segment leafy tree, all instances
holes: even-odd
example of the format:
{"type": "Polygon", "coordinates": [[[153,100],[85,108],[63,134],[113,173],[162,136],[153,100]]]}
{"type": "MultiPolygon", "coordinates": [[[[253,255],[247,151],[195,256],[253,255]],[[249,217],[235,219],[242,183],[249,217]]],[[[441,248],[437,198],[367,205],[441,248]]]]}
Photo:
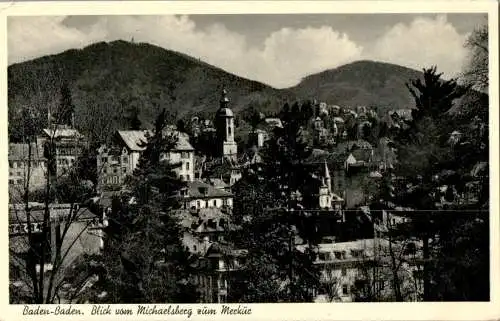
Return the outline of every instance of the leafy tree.
{"type": "MultiPolygon", "coordinates": [[[[423,262],[424,300],[466,300],[485,299],[488,295],[487,285],[488,265],[476,262],[480,256],[483,260],[488,252],[487,240],[483,237],[472,238],[471,243],[463,242],[465,234],[474,230],[487,229],[487,220],[481,210],[482,203],[469,204],[450,192],[454,190],[462,190],[468,180],[468,175],[475,161],[484,156],[484,152],[476,148],[469,149],[468,144],[474,140],[471,129],[476,127],[470,123],[461,128],[467,133],[460,143],[449,145],[448,140],[449,134],[461,124],[448,112],[452,107],[452,100],[471,94],[466,88],[458,86],[455,80],[442,81],[435,68],[424,69],[424,81],[414,80],[408,87],[416,102],[416,108],[412,114],[412,121],[406,122],[408,126],[395,137],[399,153],[399,175],[404,175],[410,184],[400,190],[395,201],[400,204],[412,207],[415,211],[410,217],[410,223],[403,225],[399,231],[401,237],[419,237],[423,242],[423,262]],[[458,279],[460,275],[475,275],[467,279],[478,280],[483,286],[480,291],[466,281],[458,279]],[[444,198],[450,205],[444,204],[440,197],[439,187],[447,185],[448,193],[444,198]],[[454,286],[455,283],[463,283],[459,286],[454,286]],[[472,259],[463,259],[470,255],[472,259]]],[[[486,137],[475,134],[480,140],[486,137]]]]}
{"type": "Polygon", "coordinates": [[[489,61],[488,44],[488,25],[484,24],[476,29],[468,38],[465,45],[470,51],[469,60],[463,74],[463,79],[465,84],[471,86],[475,89],[484,92],[488,90],[489,86],[489,67],[488,59],[489,61]]]}
{"type": "Polygon", "coordinates": [[[253,130],[257,129],[257,126],[261,123],[262,119],[263,121],[261,113],[255,108],[253,107],[251,107],[246,114],[244,118],[245,121],[249,123],[252,129],[253,130]]]}
{"type": "MultiPolygon", "coordinates": [[[[61,292],[61,287],[64,282],[68,271],[68,266],[73,262],[72,252],[76,243],[89,227],[90,222],[81,222],[80,217],[83,212],[79,206],[92,196],[93,190],[93,184],[79,176],[78,172],[74,167],[63,175],[55,176],[52,168],[55,164],[55,136],[57,125],[49,131],[44,156],[48,162],[48,170],[45,174],[45,188],[41,191],[31,191],[31,181],[33,173],[32,165],[35,159],[36,136],[37,132],[32,124],[36,123],[35,114],[29,111],[23,112],[24,136],[23,141],[28,144],[28,152],[23,161],[25,166],[22,203],[24,213],[19,213],[19,200],[14,198],[10,199],[14,216],[22,224],[27,223],[27,235],[18,236],[18,243],[10,243],[11,258],[11,268],[17,267],[18,273],[17,277],[28,289],[22,293],[15,293],[17,289],[11,294],[11,303],[27,303],[46,304],[55,303],[61,292]],[[51,211],[52,203],[56,200],[68,204],[68,209],[60,214],[59,220],[54,220],[51,211]],[[30,205],[34,200],[43,204],[40,209],[43,213],[42,218],[36,218],[33,214],[34,209],[30,205]],[[17,247],[24,243],[28,253],[19,253],[17,247]],[[31,223],[38,223],[41,227],[39,231],[35,231],[31,223]],[[48,264],[52,266],[51,272],[47,273],[46,268],[48,264]]],[[[55,124],[61,124],[61,120],[57,118],[55,124]]]]}

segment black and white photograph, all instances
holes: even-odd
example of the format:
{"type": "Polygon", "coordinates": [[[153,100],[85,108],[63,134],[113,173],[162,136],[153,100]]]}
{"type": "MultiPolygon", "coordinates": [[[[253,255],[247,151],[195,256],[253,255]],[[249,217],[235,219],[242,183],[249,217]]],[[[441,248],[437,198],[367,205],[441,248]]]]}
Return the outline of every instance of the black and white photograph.
{"type": "Polygon", "coordinates": [[[152,314],[166,304],[233,304],[241,310],[250,303],[489,302],[492,297],[492,254],[490,214],[491,171],[497,172],[498,161],[490,161],[491,124],[490,103],[490,29],[488,12],[451,12],[250,14],[183,14],[15,15],[7,16],[7,70],[9,304],[25,306],[48,304],[143,304],[142,315],[152,314]]]}

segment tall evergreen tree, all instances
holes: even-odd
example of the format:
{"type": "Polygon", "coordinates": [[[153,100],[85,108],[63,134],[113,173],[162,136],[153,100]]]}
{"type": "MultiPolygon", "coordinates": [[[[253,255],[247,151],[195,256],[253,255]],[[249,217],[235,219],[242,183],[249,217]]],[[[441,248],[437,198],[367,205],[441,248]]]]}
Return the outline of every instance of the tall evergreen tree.
{"type": "Polygon", "coordinates": [[[299,210],[303,201],[301,195],[308,194],[307,187],[311,185],[311,174],[304,162],[311,152],[308,142],[304,139],[301,126],[296,118],[284,123],[284,128],[276,131],[274,136],[266,145],[262,154],[263,162],[256,165],[244,175],[236,190],[234,214],[240,217],[247,216],[248,219],[243,221],[243,231],[240,235],[239,246],[248,250],[247,264],[243,278],[246,282],[240,286],[244,288],[242,302],[301,302],[313,301],[312,290],[318,286],[319,273],[313,262],[315,258],[313,236],[304,228],[306,219],[299,210]],[[299,239],[303,240],[307,245],[303,251],[299,251],[296,246],[299,239]]]}
{"type": "MultiPolygon", "coordinates": [[[[406,129],[399,132],[395,139],[399,153],[399,175],[405,176],[411,187],[402,189],[398,196],[400,204],[411,206],[415,211],[411,216],[411,221],[398,231],[407,237],[419,237],[423,242],[423,262],[424,300],[448,300],[483,299],[488,297],[488,290],[474,291],[472,285],[458,279],[460,275],[475,275],[474,280],[480,280],[481,285],[487,284],[488,267],[484,264],[477,264],[477,260],[480,256],[484,260],[488,253],[487,240],[469,236],[471,243],[463,242],[465,235],[475,230],[487,229],[487,217],[481,211],[480,203],[470,204],[456,196],[453,190],[462,190],[468,179],[466,174],[473,168],[470,159],[474,151],[470,151],[465,159],[461,159],[462,152],[458,152],[460,144],[451,146],[447,142],[449,135],[457,126],[456,120],[448,112],[452,106],[452,101],[467,93],[467,88],[459,87],[455,80],[443,81],[435,68],[424,69],[424,81],[414,80],[408,87],[416,102],[416,107],[406,129]],[[439,189],[446,186],[449,193],[441,199],[439,189]],[[454,283],[463,283],[455,287],[454,283]],[[463,258],[470,255],[470,259],[463,258]]],[[[461,147],[468,149],[466,144],[461,147]]]]}
{"type": "Polygon", "coordinates": [[[180,229],[172,210],[179,206],[177,199],[179,191],[184,185],[172,170],[180,164],[172,164],[163,160],[163,155],[171,150],[177,142],[176,134],[165,133],[166,119],[164,110],[157,118],[153,132],[144,145],[145,149],[133,174],[127,183],[130,196],[115,201],[108,231],[109,236],[104,257],[105,265],[108,269],[105,286],[110,293],[109,301],[122,303],[145,302],[196,302],[196,290],[189,282],[189,265],[188,254],[182,246],[180,229]]]}

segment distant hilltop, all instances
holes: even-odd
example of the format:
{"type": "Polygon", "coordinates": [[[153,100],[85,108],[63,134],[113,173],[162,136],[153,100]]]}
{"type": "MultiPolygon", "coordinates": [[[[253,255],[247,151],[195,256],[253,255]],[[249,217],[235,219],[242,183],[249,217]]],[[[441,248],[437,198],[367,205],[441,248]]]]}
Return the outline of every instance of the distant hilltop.
{"type": "Polygon", "coordinates": [[[60,84],[65,83],[70,89],[75,110],[75,123],[82,133],[90,137],[107,137],[116,130],[125,127],[127,109],[133,107],[139,109],[139,118],[145,123],[150,123],[163,107],[175,118],[196,116],[212,118],[217,109],[221,83],[225,85],[230,93],[231,105],[237,118],[250,106],[269,114],[277,112],[285,102],[292,103],[297,100],[314,99],[343,107],[371,106],[384,115],[385,111],[411,108],[414,103],[405,85],[409,80],[421,76],[419,71],[392,64],[369,61],[359,61],[305,77],[297,86],[284,89],[277,89],[262,83],[240,77],[186,55],[148,44],[122,41],[96,43],[82,49],[75,49],[8,66],[9,136],[14,141],[21,116],[19,112],[22,106],[36,106],[40,128],[45,120],[48,107],[59,105],[60,84]]]}

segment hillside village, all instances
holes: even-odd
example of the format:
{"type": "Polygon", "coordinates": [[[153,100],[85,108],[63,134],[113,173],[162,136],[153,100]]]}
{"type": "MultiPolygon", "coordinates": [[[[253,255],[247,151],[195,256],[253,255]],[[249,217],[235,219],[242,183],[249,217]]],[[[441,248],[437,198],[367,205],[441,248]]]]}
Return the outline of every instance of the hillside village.
{"type": "MultiPolygon", "coordinates": [[[[443,78],[436,66],[417,71],[388,63],[358,61],[303,78],[295,87],[278,89],[234,75],[196,59],[151,45],[112,41],[9,66],[9,294],[11,304],[216,303],[490,301],[489,180],[489,151],[488,80],[481,79],[482,85],[443,78]]],[[[487,29],[478,29],[474,35],[487,42],[487,29]]]]}
{"type": "MultiPolygon", "coordinates": [[[[300,111],[286,105],[283,112],[275,117],[266,117],[259,113],[255,114],[253,127],[244,150],[239,149],[234,138],[236,130],[229,92],[224,88],[220,94],[220,105],[213,120],[193,117],[181,132],[172,124],[164,128],[162,136],[175,136],[176,142],[168,152],[162,154],[161,160],[178,166],[174,170],[177,178],[186,184],[179,192],[180,207],[174,211],[182,232],[182,244],[191,256],[191,264],[195,270],[194,280],[200,294],[200,302],[213,303],[233,302],[234,296],[231,292],[231,275],[244,268],[247,249],[235,247],[231,236],[242,228],[241,222],[232,216],[234,204],[238,202],[238,184],[245,173],[263,162],[261,154],[268,140],[287,125],[293,112],[300,113],[312,150],[303,166],[311,168],[311,195],[296,195],[285,210],[301,212],[315,217],[316,235],[319,239],[317,256],[314,262],[320,269],[320,280],[322,285],[313,290],[315,302],[354,301],[368,291],[368,284],[373,281],[381,298],[392,293],[386,276],[370,281],[371,276],[362,274],[369,262],[379,262],[381,275],[391,274],[389,249],[403,253],[398,260],[405,259],[400,272],[403,276],[401,281],[405,300],[418,301],[423,297],[422,261],[422,244],[419,240],[393,243],[384,236],[389,225],[407,221],[408,217],[397,213],[414,210],[400,207],[382,211],[381,218],[376,220],[368,205],[375,195],[364,188],[365,180],[379,182],[385,174],[391,173],[397,160],[394,145],[385,135],[374,141],[370,131],[380,122],[375,110],[364,106],[349,108],[314,101],[304,105],[300,111]],[[212,141],[209,155],[194,148],[201,141],[212,141]]],[[[134,174],[149,140],[155,134],[151,129],[117,130],[108,144],[98,146],[95,159],[98,175],[91,204],[85,210],[86,214],[76,221],[91,220],[98,233],[84,233],[75,237],[86,239],[80,253],[100,253],[106,245],[105,229],[113,215],[113,198],[126,195],[127,178],[134,174]]],[[[87,140],[74,126],[72,116],[62,123],[56,123],[49,114],[49,125],[37,138],[31,149],[31,164],[29,170],[26,162],[29,148],[28,144],[9,144],[9,189],[12,197],[26,185],[27,171],[31,173],[29,186],[33,191],[44,187],[48,171],[50,181],[67,174],[88,145],[87,140]],[[53,164],[47,161],[49,150],[43,148],[50,139],[56,143],[53,164]]],[[[389,131],[406,125],[404,120],[411,119],[411,110],[400,109],[389,112],[383,120],[384,130],[389,131]]],[[[17,210],[11,204],[11,236],[22,235],[18,220],[21,205],[17,210]]],[[[476,197],[471,189],[460,195],[454,190],[451,202],[467,200],[476,197]]],[[[308,243],[298,237],[293,244],[299,251],[305,251],[308,243]]],[[[443,193],[437,202],[451,203],[445,199],[447,186],[443,186],[443,193]]],[[[43,208],[43,204],[29,203],[32,208],[43,208]]],[[[51,219],[51,229],[57,229],[57,221],[51,219]]],[[[59,208],[71,208],[71,204],[57,204],[59,208]]],[[[397,182],[398,178],[393,176],[392,181],[397,182]]],[[[133,196],[126,201],[134,202],[133,196]]]]}

